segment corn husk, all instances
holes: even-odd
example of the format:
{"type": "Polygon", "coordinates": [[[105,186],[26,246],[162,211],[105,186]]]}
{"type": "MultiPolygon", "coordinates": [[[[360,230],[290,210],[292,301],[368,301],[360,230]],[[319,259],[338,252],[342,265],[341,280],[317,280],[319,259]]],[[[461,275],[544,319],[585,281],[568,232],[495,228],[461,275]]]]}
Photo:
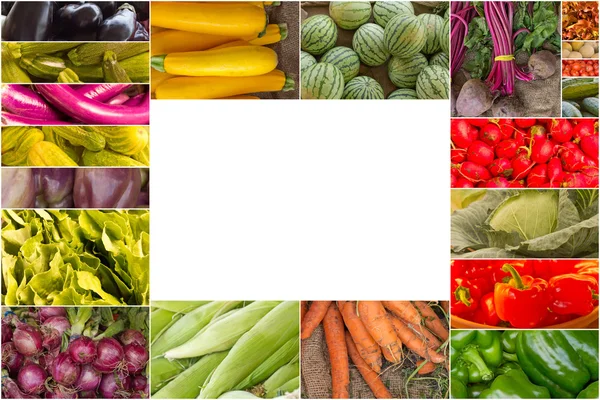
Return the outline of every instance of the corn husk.
{"type": "MultiPolygon", "coordinates": [[[[291,380],[299,376],[299,363],[294,363],[285,365],[279,369],[265,381],[264,386],[267,396],[267,398],[273,398],[280,394],[278,390],[291,380]]],[[[288,391],[288,392],[295,389],[295,387],[288,391]]]]}

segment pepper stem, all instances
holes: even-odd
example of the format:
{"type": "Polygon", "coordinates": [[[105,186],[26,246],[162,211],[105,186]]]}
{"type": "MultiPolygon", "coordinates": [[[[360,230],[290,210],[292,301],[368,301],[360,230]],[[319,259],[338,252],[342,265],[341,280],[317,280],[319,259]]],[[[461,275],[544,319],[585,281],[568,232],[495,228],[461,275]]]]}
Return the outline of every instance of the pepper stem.
{"type": "Polygon", "coordinates": [[[504,272],[507,272],[511,274],[514,281],[514,287],[519,290],[523,290],[527,287],[524,285],[521,277],[514,267],[510,264],[504,264],[502,268],[500,269],[504,272]]]}
{"type": "Polygon", "coordinates": [[[487,381],[492,380],[494,375],[492,370],[487,366],[485,362],[480,355],[476,347],[469,347],[464,350],[461,356],[464,361],[471,363],[474,367],[478,369],[481,375],[483,381],[487,381]]]}
{"type": "Polygon", "coordinates": [[[471,305],[471,300],[470,291],[467,287],[460,286],[454,292],[456,300],[461,302],[468,307],[472,306],[471,305]]]}

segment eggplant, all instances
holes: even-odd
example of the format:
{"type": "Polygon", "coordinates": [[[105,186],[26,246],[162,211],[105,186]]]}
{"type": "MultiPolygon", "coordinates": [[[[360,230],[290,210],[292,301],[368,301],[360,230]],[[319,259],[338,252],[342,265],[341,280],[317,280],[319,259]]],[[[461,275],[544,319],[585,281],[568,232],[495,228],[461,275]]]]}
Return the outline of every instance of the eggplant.
{"type": "Polygon", "coordinates": [[[54,10],[54,3],[50,1],[19,1],[14,4],[2,26],[2,39],[5,41],[48,41],[52,33],[54,10]]]}
{"type": "Polygon", "coordinates": [[[149,40],[149,36],[148,32],[144,26],[139,22],[136,22],[137,29],[136,30],[132,36],[127,40],[132,41],[147,41],[149,40]]]}
{"type": "Polygon", "coordinates": [[[11,9],[15,2],[11,1],[3,1],[1,5],[1,15],[6,16],[7,16],[10,10],[11,9]]]}
{"type": "Polygon", "coordinates": [[[62,32],[68,35],[72,35],[84,32],[95,32],[103,21],[103,13],[98,5],[91,3],[85,3],[81,4],[69,4],[59,9],[57,13],[58,24],[62,32]]]}
{"type": "Polygon", "coordinates": [[[100,1],[96,2],[91,2],[101,8],[103,14],[103,18],[106,19],[113,15],[115,13],[116,7],[115,2],[113,1],[100,1]]]}
{"type": "Polygon", "coordinates": [[[102,41],[126,41],[137,31],[137,18],[135,8],[131,5],[126,3],[119,7],[116,13],[102,22],[97,33],[97,40],[102,41]]]}

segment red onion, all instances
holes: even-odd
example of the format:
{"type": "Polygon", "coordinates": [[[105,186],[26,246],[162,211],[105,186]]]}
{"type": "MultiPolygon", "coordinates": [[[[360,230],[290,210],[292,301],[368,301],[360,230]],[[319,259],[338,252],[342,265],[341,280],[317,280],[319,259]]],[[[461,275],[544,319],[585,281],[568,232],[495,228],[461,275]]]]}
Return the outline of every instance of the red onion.
{"type": "Polygon", "coordinates": [[[84,399],[90,399],[97,398],[96,392],[95,390],[91,390],[89,391],[82,391],[78,393],[79,398],[84,399]]]}
{"type": "Polygon", "coordinates": [[[97,358],[94,360],[93,365],[98,371],[105,373],[111,372],[115,370],[123,360],[124,356],[123,348],[117,340],[113,338],[102,338],[97,345],[97,358]]]}
{"type": "Polygon", "coordinates": [[[39,321],[43,323],[46,320],[51,317],[58,316],[66,317],[67,316],[66,309],[63,307],[47,306],[49,307],[39,307],[38,310],[39,321]]]}
{"type": "Polygon", "coordinates": [[[2,350],[1,348],[2,356],[2,368],[6,368],[10,373],[16,373],[21,368],[24,363],[24,356],[16,350],[15,345],[11,342],[7,342],[9,343],[2,344],[2,350]]]}
{"type": "Polygon", "coordinates": [[[96,343],[90,338],[85,336],[80,336],[71,342],[68,347],[68,351],[72,359],[77,363],[87,364],[93,362],[96,357],[97,351],[96,347],[96,343]]]}
{"type": "Polygon", "coordinates": [[[47,370],[50,370],[56,357],[57,357],[60,351],[60,347],[55,349],[47,352],[38,357],[38,362],[41,366],[47,370]]]}
{"type": "Polygon", "coordinates": [[[32,326],[25,323],[17,322],[18,327],[13,331],[13,342],[17,351],[25,356],[31,356],[39,354],[42,350],[42,336],[39,331],[39,330],[32,326]]]}
{"type": "Polygon", "coordinates": [[[71,327],[69,320],[65,317],[61,316],[51,316],[43,323],[41,327],[43,338],[43,346],[48,349],[52,350],[60,346],[62,342],[62,337],[65,332],[71,327]]]}
{"type": "Polygon", "coordinates": [[[75,387],[80,391],[96,391],[99,385],[102,378],[102,374],[96,370],[89,364],[84,364],[81,369],[81,373],[76,383],[75,382],[75,387]]]}
{"type": "Polygon", "coordinates": [[[146,377],[141,375],[136,375],[132,380],[131,389],[140,395],[141,398],[149,398],[149,387],[148,382],[146,377]]]}
{"type": "Polygon", "coordinates": [[[8,377],[4,376],[2,378],[2,394],[4,398],[21,399],[38,399],[38,396],[26,394],[22,392],[15,381],[8,377]]]}
{"type": "Polygon", "coordinates": [[[51,390],[45,393],[45,398],[50,399],[73,399],[78,398],[77,391],[72,389],[66,388],[60,385],[58,385],[51,390]]]}
{"type": "Polygon", "coordinates": [[[145,347],[146,343],[146,339],[143,334],[139,331],[131,329],[128,329],[120,334],[119,339],[121,343],[125,346],[131,344],[137,344],[145,347]]]}
{"type": "Polygon", "coordinates": [[[141,371],[146,365],[148,361],[149,356],[144,346],[141,346],[137,344],[130,344],[124,347],[124,353],[125,359],[127,363],[127,368],[130,373],[136,373],[141,371]]]}
{"type": "Polygon", "coordinates": [[[18,374],[17,381],[19,386],[25,393],[32,394],[38,394],[42,393],[45,389],[45,383],[47,376],[46,371],[40,366],[36,364],[30,364],[25,366],[20,369],[18,374]]]}
{"type": "Polygon", "coordinates": [[[79,377],[81,372],[81,368],[79,364],[75,363],[67,352],[59,354],[55,359],[52,366],[51,370],[52,376],[57,383],[67,386],[71,386],[77,381],[79,377]]]}
{"type": "Polygon", "coordinates": [[[1,327],[1,343],[3,344],[11,341],[13,336],[13,332],[11,327],[8,322],[3,319],[2,318],[1,327]]]}
{"type": "Polygon", "coordinates": [[[109,399],[122,397],[125,391],[129,390],[131,383],[131,378],[122,374],[115,372],[112,373],[104,374],[100,383],[99,392],[103,398],[109,399]]]}

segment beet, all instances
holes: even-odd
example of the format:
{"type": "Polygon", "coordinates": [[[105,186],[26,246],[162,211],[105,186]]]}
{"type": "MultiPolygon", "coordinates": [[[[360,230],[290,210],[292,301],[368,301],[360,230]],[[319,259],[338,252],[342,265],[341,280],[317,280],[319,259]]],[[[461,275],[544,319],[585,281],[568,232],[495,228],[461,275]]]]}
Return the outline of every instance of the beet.
{"type": "Polygon", "coordinates": [[[492,115],[499,118],[506,117],[520,117],[524,108],[523,103],[516,97],[513,96],[509,97],[503,97],[495,101],[491,108],[492,110],[492,115]]]}
{"type": "Polygon", "coordinates": [[[531,55],[529,59],[528,64],[531,72],[536,80],[541,80],[546,79],[552,76],[556,71],[556,56],[551,52],[547,50],[541,50],[531,55]]]}
{"type": "Polygon", "coordinates": [[[456,110],[459,116],[472,117],[480,116],[492,107],[493,98],[489,88],[485,83],[478,79],[470,79],[463,85],[456,101],[456,110]]]}

